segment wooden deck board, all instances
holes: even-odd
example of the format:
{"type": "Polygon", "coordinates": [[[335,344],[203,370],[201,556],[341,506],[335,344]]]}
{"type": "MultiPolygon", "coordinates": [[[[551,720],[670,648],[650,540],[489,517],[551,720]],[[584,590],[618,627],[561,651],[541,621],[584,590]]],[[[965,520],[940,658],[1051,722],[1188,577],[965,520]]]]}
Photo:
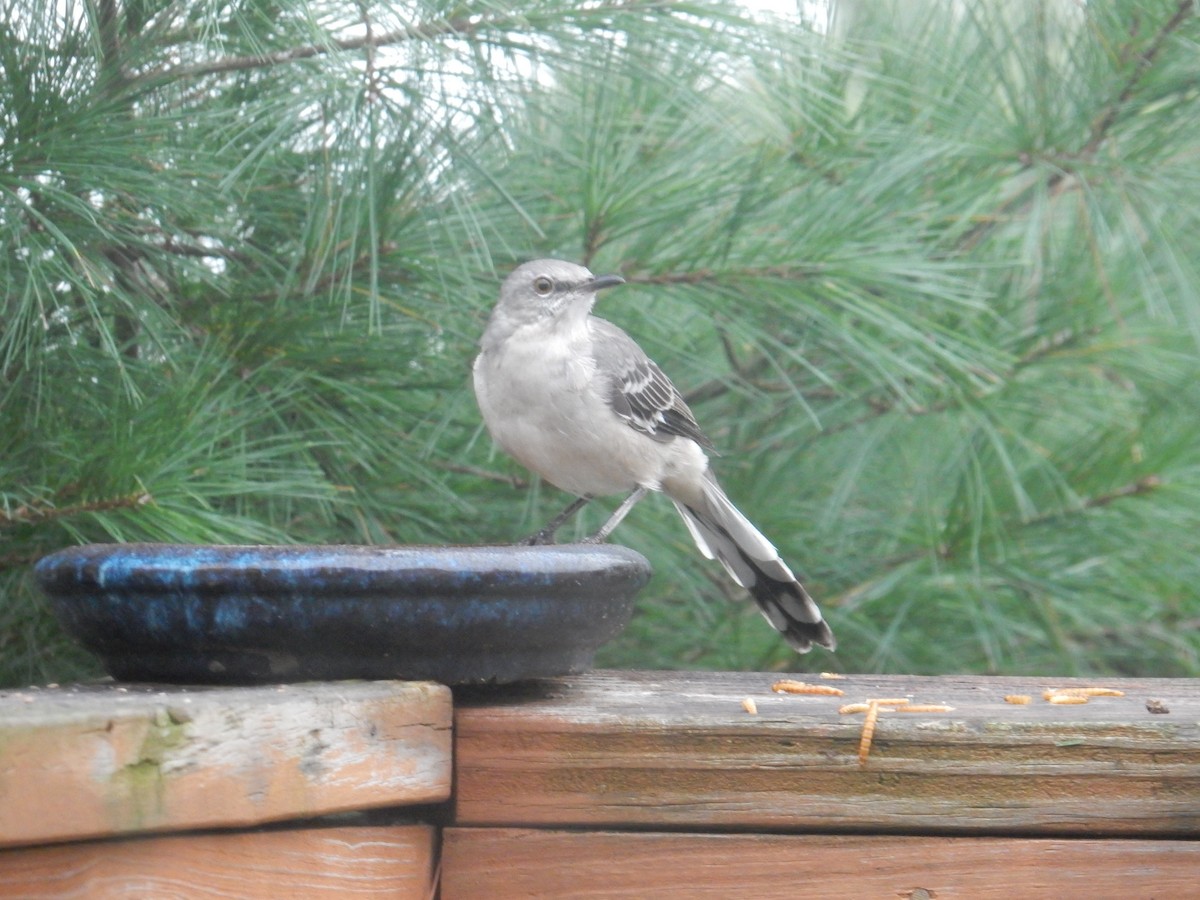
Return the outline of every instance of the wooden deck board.
{"type": "Polygon", "coordinates": [[[845,680],[822,682],[846,691],[843,697],[776,695],[769,690],[777,675],[758,673],[601,672],[500,691],[459,694],[455,712],[455,823],[463,825],[550,826],[931,834],[1190,836],[1200,835],[1200,683],[1188,680],[1091,680],[970,677],[848,676],[845,680]],[[841,704],[871,698],[909,696],[916,702],[949,704],[951,713],[882,713],[865,767],[857,759],[863,717],[838,715],[841,704]],[[1040,698],[1044,688],[1084,685],[1122,689],[1127,696],[1095,698],[1085,705],[1052,706],[1040,698]],[[1027,707],[1004,703],[1008,694],[1033,695],[1027,707]],[[750,716],[741,705],[746,696],[755,699],[759,713],[750,716]],[[1159,701],[1168,714],[1149,713],[1147,700],[1159,701]]]}
{"type": "Polygon", "coordinates": [[[568,898],[754,898],[758,900],[843,900],[856,897],[997,900],[1085,896],[1091,900],[1195,897],[1200,866],[1200,843],[1193,841],[909,837],[832,835],[789,835],[583,832],[459,827],[445,829],[442,854],[442,900],[459,900],[543,897],[568,898]]]}
{"type": "Polygon", "coordinates": [[[251,900],[255,898],[408,898],[426,900],[432,895],[433,862],[436,851],[437,829],[426,824],[382,827],[337,827],[151,837],[136,840],[102,841],[0,851],[0,896],[30,899],[76,897],[93,899],[193,897],[251,900]]]}
{"type": "Polygon", "coordinates": [[[387,682],[334,682],[241,688],[122,685],[79,686],[0,692],[0,845],[27,844],[151,831],[240,826],[374,807],[438,802],[450,797],[451,695],[447,687],[429,683],[387,682]]]}

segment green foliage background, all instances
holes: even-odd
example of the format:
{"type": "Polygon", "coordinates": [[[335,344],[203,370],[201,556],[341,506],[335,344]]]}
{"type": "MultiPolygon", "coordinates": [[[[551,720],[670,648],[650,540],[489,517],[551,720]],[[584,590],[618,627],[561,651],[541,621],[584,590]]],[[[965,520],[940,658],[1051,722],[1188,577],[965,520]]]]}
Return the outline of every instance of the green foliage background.
{"type": "MultiPolygon", "coordinates": [[[[714,566],[702,562],[666,501],[644,502],[615,537],[649,555],[657,571],[633,626],[600,660],[618,666],[1200,675],[1200,440],[1200,268],[1200,23],[1191,2],[834,2],[822,21],[744,19],[725,3],[622,0],[490,2],[0,0],[0,684],[94,675],[97,665],[62,636],[32,585],[31,562],[76,541],[504,543],[532,531],[567,500],[491,449],[468,388],[469,362],[499,281],[520,260],[553,254],[626,275],[630,286],[605,295],[601,312],[635,335],[681,387],[723,455],[715,464],[728,490],[801,573],[841,639],[838,654],[795,658],[714,566]]],[[[579,536],[601,523],[613,502],[592,504],[576,525],[579,536]]]]}

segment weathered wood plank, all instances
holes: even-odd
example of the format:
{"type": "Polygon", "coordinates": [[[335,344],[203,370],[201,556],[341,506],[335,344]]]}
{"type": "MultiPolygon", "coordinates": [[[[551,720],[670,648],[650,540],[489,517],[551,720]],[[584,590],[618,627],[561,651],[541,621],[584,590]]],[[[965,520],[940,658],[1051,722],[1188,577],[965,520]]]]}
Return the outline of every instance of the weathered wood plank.
{"type": "Polygon", "coordinates": [[[855,676],[829,683],[846,691],[845,697],[773,695],[773,674],[600,672],[502,692],[460,695],[455,712],[456,824],[551,825],[926,833],[1179,836],[1200,834],[1200,683],[1187,680],[1105,680],[1104,686],[1123,689],[1125,698],[1098,698],[1082,706],[1050,706],[1040,698],[1044,687],[1095,683],[1068,679],[855,676]],[[838,715],[838,706],[849,701],[897,696],[956,707],[951,713],[881,714],[867,766],[856,760],[863,717],[838,715]],[[1034,694],[1029,706],[1007,705],[1006,694],[1034,694]],[[1152,715],[1145,706],[1148,699],[1160,700],[1170,713],[1152,715]],[[757,701],[758,715],[750,715],[740,705],[748,695],[757,701]]]}
{"type": "Polygon", "coordinates": [[[304,898],[381,897],[426,900],[431,897],[436,828],[424,825],[377,827],[344,827],[241,833],[214,833],[0,850],[0,896],[31,899],[73,897],[101,900],[136,897],[155,898],[304,898]]]}
{"type": "Polygon", "coordinates": [[[46,842],[142,831],[238,826],[350,810],[441,801],[450,795],[451,694],[444,686],[427,683],[383,682],[344,682],[230,689],[107,685],[0,692],[0,845],[46,842]]]}
{"type": "Polygon", "coordinates": [[[526,898],[643,898],[752,897],[756,900],[843,900],[857,897],[998,900],[1087,896],[1089,900],[1196,897],[1200,864],[1200,842],[1175,840],[1026,839],[869,836],[577,832],[455,827],[444,831],[441,868],[442,900],[526,898]]]}

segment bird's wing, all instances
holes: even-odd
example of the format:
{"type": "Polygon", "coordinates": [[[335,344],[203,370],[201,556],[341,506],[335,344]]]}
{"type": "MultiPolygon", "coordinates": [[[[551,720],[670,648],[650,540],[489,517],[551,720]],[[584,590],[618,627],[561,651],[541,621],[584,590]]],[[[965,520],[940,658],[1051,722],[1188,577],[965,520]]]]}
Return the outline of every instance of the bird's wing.
{"type": "Polygon", "coordinates": [[[668,441],[676,437],[686,437],[711,450],[714,446],[703,433],[683,398],[665,374],[624,331],[608,321],[592,316],[589,322],[599,374],[607,383],[606,398],[614,413],[635,429],[659,441],[668,441]]]}

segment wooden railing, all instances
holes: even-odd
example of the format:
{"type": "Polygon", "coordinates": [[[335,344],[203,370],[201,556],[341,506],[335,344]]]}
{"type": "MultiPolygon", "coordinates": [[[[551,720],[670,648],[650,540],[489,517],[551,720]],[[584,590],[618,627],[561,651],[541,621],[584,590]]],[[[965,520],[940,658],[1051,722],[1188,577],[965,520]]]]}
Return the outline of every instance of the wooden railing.
{"type": "Polygon", "coordinates": [[[451,695],[448,688],[428,683],[341,682],[230,689],[113,685],[30,689],[0,694],[0,846],[0,897],[189,897],[428,896],[437,852],[437,828],[427,822],[397,820],[364,824],[359,816],[332,816],[380,807],[445,802],[451,791],[451,695]],[[288,823],[288,827],[244,830],[269,823],[288,823]]]}
{"type": "Polygon", "coordinates": [[[844,695],[774,693],[772,673],[601,672],[498,689],[457,691],[430,684],[367,682],[228,689],[107,686],[29,689],[0,694],[0,843],[0,896],[305,896],[518,897],[1055,897],[1187,897],[1200,895],[1200,687],[1187,680],[852,676],[839,680],[794,676],[844,695]],[[839,714],[845,704],[901,698],[947,711],[880,710],[869,747],[863,741],[864,714],[839,714]],[[1123,693],[1051,705],[1044,690],[1087,686],[1123,693]],[[1031,698],[1025,706],[1004,701],[1013,694],[1031,698]]]}

